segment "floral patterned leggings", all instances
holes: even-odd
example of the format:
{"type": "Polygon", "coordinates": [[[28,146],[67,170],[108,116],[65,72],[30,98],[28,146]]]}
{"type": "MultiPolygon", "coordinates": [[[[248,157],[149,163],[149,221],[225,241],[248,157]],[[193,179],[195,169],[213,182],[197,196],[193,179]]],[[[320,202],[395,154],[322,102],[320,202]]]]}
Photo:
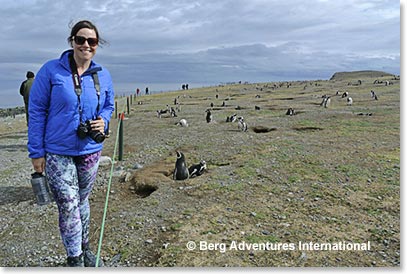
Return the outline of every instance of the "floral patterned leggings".
{"type": "Polygon", "coordinates": [[[101,151],[95,153],[81,156],[66,156],[49,153],[46,154],[46,172],[48,183],[58,207],[59,215],[59,227],[62,240],[68,256],[71,257],[79,256],[82,252],[82,245],[87,245],[89,240],[90,207],[88,199],[93,187],[97,173],[101,151]]]}

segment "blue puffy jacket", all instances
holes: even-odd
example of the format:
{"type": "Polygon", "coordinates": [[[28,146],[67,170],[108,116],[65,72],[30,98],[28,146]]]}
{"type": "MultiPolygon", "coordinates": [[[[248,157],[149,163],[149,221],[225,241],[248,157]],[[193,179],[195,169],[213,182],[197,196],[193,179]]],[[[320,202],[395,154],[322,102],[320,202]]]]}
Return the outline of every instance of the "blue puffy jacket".
{"type": "MultiPolygon", "coordinates": [[[[73,53],[73,50],[68,50],[63,53],[59,59],[52,60],[43,65],[37,74],[31,89],[29,99],[29,117],[28,142],[29,158],[40,158],[45,156],[46,152],[62,155],[72,156],[76,156],[88,154],[100,151],[103,147],[103,143],[97,143],[89,137],[80,140],[77,134],[77,129],[80,123],[80,119],[78,102],[78,98],[75,92],[69,61],[69,55],[73,53]]],[[[82,122],[89,120],[93,120],[100,116],[104,119],[106,127],[111,117],[114,107],[114,92],[110,73],[104,68],[92,61],[88,70],[81,75],[81,80],[82,92],[80,101],[83,109],[82,122]],[[98,101],[96,91],[90,71],[98,70],[98,74],[100,85],[100,106],[99,113],[96,113],[98,101]]]]}

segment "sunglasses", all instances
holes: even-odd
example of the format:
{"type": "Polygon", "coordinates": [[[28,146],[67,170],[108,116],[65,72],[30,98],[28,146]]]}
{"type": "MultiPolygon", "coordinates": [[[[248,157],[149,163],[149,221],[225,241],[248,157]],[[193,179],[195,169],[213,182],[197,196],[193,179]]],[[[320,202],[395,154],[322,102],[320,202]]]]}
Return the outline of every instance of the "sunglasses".
{"type": "Polygon", "coordinates": [[[86,38],[82,36],[74,36],[74,40],[77,45],[82,45],[87,41],[89,46],[93,46],[91,47],[98,45],[98,39],[96,38],[86,38]]]}

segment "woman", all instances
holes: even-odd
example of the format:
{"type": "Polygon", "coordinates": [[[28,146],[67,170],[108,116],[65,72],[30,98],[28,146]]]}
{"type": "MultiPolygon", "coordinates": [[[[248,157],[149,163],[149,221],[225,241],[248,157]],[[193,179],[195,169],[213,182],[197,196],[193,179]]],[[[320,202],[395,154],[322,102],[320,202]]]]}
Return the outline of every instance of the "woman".
{"type": "Polygon", "coordinates": [[[58,206],[60,234],[68,256],[67,261],[67,266],[95,266],[96,258],[89,247],[89,233],[90,211],[88,198],[91,192],[95,180],[106,130],[114,108],[114,93],[111,77],[108,71],[92,60],[97,50],[99,43],[103,42],[95,25],[85,20],[75,24],[68,39],[72,49],[63,52],[59,59],[48,61],[38,72],[30,93],[29,108],[28,147],[30,157],[35,171],[41,173],[45,171],[51,191],[58,206]]]}

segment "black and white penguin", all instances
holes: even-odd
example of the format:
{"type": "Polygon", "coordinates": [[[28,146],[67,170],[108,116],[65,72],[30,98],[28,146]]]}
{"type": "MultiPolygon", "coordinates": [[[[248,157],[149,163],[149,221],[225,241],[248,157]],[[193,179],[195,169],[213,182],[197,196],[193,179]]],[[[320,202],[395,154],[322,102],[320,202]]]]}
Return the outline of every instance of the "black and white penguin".
{"type": "Polygon", "coordinates": [[[207,123],[210,123],[213,119],[211,111],[208,109],[206,111],[206,119],[207,123]]]}
{"type": "Polygon", "coordinates": [[[244,121],[244,118],[243,117],[239,117],[238,120],[238,129],[244,132],[246,132],[248,129],[247,125],[244,121]]]}
{"type": "Polygon", "coordinates": [[[323,96],[323,99],[320,105],[321,106],[325,106],[323,107],[328,108],[330,105],[331,100],[330,96],[323,96]]]}
{"type": "Polygon", "coordinates": [[[325,103],[324,102],[324,107],[327,108],[330,106],[331,101],[331,97],[327,97],[325,103]]]}
{"type": "Polygon", "coordinates": [[[157,110],[157,117],[160,118],[161,118],[161,115],[166,113],[169,111],[166,109],[164,110],[157,110]]]}
{"type": "Polygon", "coordinates": [[[288,115],[292,116],[296,114],[295,110],[292,108],[288,108],[287,113],[286,111],[286,115],[288,115]]]}
{"type": "Polygon", "coordinates": [[[193,176],[198,176],[202,175],[204,171],[205,171],[207,167],[206,168],[206,163],[203,159],[199,164],[193,165],[190,167],[189,168],[189,172],[190,178],[195,177],[193,176]]]}
{"type": "Polygon", "coordinates": [[[322,103],[321,101],[320,106],[324,106],[325,103],[328,97],[328,95],[324,94],[326,95],[324,95],[320,98],[323,98],[322,103]]]}
{"type": "Polygon", "coordinates": [[[187,120],[186,119],[182,119],[177,123],[174,125],[178,125],[182,127],[188,127],[189,126],[187,120]]]}
{"type": "Polygon", "coordinates": [[[173,175],[173,179],[176,180],[185,180],[189,178],[189,172],[186,164],[186,160],[184,155],[182,152],[178,151],[177,152],[177,158],[173,175]]]}
{"type": "Polygon", "coordinates": [[[175,108],[177,112],[181,112],[181,107],[179,103],[178,102],[175,108]]]}
{"type": "Polygon", "coordinates": [[[227,116],[226,122],[235,122],[237,119],[237,114],[236,113],[230,116],[227,116]]]}
{"type": "Polygon", "coordinates": [[[172,106],[170,109],[170,113],[171,117],[177,117],[177,115],[175,110],[172,106]]]}

